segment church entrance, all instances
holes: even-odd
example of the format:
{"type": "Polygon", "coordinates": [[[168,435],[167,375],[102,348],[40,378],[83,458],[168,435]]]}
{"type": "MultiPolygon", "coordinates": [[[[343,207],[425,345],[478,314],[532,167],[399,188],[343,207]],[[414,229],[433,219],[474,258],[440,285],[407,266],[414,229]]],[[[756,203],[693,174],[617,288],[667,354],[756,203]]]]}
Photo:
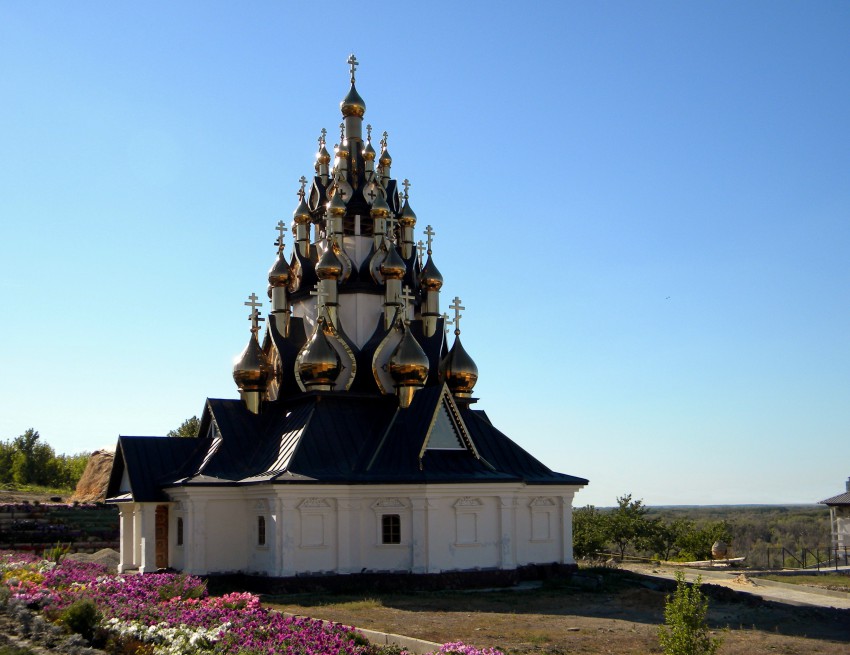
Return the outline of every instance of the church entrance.
{"type": "Polygon", "coordinates": [[[168,567],[168,505],[157,505],[155,513],[155,564],[158,569],[168,567]]]}

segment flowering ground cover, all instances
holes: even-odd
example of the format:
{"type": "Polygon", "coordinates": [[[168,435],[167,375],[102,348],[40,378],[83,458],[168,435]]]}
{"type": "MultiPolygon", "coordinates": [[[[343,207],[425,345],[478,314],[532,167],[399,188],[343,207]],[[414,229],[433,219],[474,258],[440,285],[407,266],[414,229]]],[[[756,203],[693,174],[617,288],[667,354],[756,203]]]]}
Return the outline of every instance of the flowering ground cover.
{"type": "MultiPolygon", "coordinates": [[[[77,625],[88,621],[104,643],[117,652],[145,655],[202,655],[208,653],[242,655],[274,655],[281,652],[291,655],[381,655],[389,650],[371,645],[353,628],[306,618],[289,617],[261,606],[259,598],[251,593],[232,593],[212,598],[201,579],[180,574],[110,575],[98,564],[65,560],[56,562],[21,553],[0,553],[0,580],[9,597],[40,611],[49,619],[61,622],[86,635],[77,625]]],[[[481,650],[458,642],[444,645],[438,652],[443,655],[502,655],[494,649],[481,650]]]]}

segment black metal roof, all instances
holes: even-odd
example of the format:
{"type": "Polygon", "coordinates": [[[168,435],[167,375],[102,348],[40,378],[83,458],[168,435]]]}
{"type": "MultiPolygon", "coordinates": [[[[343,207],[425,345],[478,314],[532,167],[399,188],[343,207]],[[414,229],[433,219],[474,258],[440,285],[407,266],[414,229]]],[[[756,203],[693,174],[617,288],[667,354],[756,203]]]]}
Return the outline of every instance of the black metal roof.
{"type": "Polygon", "coordinates": [[[240,400],[208,399],[202,420],[200,438],[192,439],[121,437],[119,443],[120,460],[116,460],[109,496],[117,496],[122,466],[127,468],[135,501],[164,500],[163,487],[294,483],[361,484],[521,482],[531,485],[585,485],[588,480],[552,471],[493,426],[484,413],[455,403],[444,384],[419,389],[409,407],[401,410],[395,396],[357,393],[311,392],[295,398],[265,404],[260,415],[251,414],[240,400]],[[438,412],[446,411],[463,446],[456,449],[429,449],[425,447],[438,412]]]}

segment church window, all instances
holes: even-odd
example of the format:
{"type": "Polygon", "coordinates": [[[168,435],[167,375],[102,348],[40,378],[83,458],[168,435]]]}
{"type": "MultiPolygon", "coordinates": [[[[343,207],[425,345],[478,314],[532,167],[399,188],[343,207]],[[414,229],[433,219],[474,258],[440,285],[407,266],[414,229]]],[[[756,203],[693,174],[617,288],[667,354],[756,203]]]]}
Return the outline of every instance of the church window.
{"type": "Polygon", "coordinates": [[[388,514],[382,516],[382,544],[401,544],[401,526],[400,515],[396,514],[388,514]]]}
{"type": "Polygon", "coordinates": [[[183,546],[184,542],[184,526],[182,517],[178,517],[176,520],[176,532],[177,546],[183,546]]]}
{"type": "Polygon", "coordinates": [[[259,516],[257,523],[257,543],[260,547],[266,545],[266,521],[264,516],[259,516]]]}

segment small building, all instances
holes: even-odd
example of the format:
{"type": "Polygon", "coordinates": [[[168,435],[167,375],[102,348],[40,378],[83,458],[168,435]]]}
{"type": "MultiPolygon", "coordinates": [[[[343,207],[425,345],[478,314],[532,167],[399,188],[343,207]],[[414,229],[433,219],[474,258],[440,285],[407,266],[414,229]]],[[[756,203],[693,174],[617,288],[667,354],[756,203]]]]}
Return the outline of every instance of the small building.
{"type": "MultiPolygon", "coordinates": [[[[429,224],[417,240],[417,217],[411,206],[408,181],[398,184],[384,131],[379,153],[372,145],[372,126],[362,124],[366,106],[355,87],[356,58],[349,57],[351,86],[341,105],[343,121],[333,160],[326,147],[326,130],[321,130],[312,181],[302,177],[291,229],[295,240],[290,254],[285,253],[287,225],[277,223],[276,256],[268,275],[271,312],[261,318],[256,294],[249,296],[250,337],[232,372],[241,398],[206,400],[197,438],[119,437],[107,497],[120,508],[121,570],[149,571],[169,567],[195,574],[239,572],[285,577],[303,574],[378,572],[432,573],[480,569],[511,569],[534,564],[572,564],[572,502],[586,479],[552,471],[493,425],[472,395],[479,371],[459,339],[463,307],[457,295],[445,314],[439,301],[444,281],[434,261],[434,230],[429,224]]],[[[474,275],[474,251],[485,244],[469,244],[470,275],[474,275]]]]}
{"type": "Polygon", "coordinates": [[[845,492],[822,501],[820,503],[829,506],[830,514],[831,538],[831,546],[833,550],[833,556],[847,564],[848,556],[850,556],[850,478],[848,478],[845,488],[845,492]]]}

